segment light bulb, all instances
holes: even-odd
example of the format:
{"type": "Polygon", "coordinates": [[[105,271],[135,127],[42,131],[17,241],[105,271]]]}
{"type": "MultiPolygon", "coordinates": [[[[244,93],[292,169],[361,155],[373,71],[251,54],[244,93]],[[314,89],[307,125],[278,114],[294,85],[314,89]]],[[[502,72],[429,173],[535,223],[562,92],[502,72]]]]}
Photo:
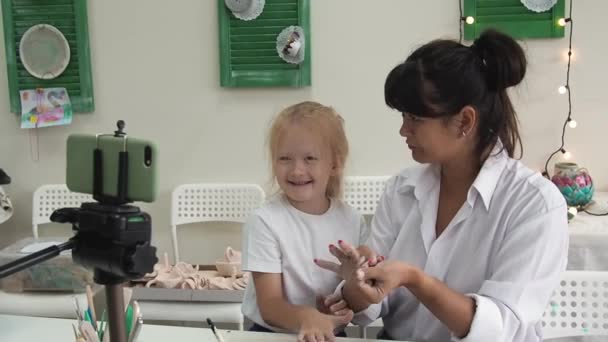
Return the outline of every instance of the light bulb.
{"type": "Polygon", "coordinates": [[[470,25],[474,23],[475,21],[474,17],[470,16],[467,16],[465,20],[466,23],[470,25]]]}
{"type": "Polygon", "coordinates": [[[560,18],[558,21],[558,25],[563,27],[566,26],[567,21],[566,20],[565,18],[560,18]]]}
{"type": "Polygon", "coordinates": [[[571,159],[572,155],[569,151],[566,151],[562,154],[564,154],[564,159],[568,160],[571,159]]]}
{"type": "Polygon", "coordinates": [[[567,91],[567,87],[565,86],[561,86],[558,88],[558,92],[561,94],[565,94],[567,91]]]}
{"type": "Polygon", "coordinates": [[[569,122],[569,127],[574,128],[578,127],[577,126],[577,122],[573,119],[570,119],[569,122]]]}

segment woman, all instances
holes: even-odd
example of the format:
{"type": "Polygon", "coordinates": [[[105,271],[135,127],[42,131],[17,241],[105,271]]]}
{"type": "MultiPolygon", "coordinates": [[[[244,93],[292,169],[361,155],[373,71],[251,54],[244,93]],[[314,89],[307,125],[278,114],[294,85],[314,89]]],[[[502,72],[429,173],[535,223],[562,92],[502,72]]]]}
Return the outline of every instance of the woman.
{"type": "Polygon", "coordinates": [[[354,322],[365,325],[381,316],[385,326],[379,338],[420,341],[542,341],[540,318],[566,265],[568,242],[566,202],[554,185],[513,158],[517,145],[521,145],[516,115],[506,89],[520,83],[526,72],[526,57],[520,46],[509,36],[491,30],[484,32],[470,48],[449,40],[435,40],[419,48],[389,73],[385,85],[385,98],[388,106],[402,113],[403,121],[400,131],[412,153],[413,159],[424,165],[402,171],[388,182],[372,223],[372,235],[367,246],[356,249],[342,241],[330,248],[341,264],[318,260],[318,266],[335,271],[345,279],[341,294],[356,314],[354,322]],[[373,268],[359,262],[362,254],[373,268]],[[382,257],[388,260],[375,265],[382,257]]]}

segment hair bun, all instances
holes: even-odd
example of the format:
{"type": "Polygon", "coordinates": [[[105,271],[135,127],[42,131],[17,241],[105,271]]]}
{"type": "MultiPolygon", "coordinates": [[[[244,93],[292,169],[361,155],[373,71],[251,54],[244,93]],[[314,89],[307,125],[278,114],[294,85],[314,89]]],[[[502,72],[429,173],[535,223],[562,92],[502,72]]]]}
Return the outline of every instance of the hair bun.
{"type": "Polygon", "coordinates": [[[483,62],[486,73],[486,80],[489,88],[495,90],[502,90],[520,83],[525,76],[527,61],[523,50],[519,44],[511,37],[496,30],[490,29],[485,31],[476,39],[471,47],[473,51],[479,55],[483,62]]]}

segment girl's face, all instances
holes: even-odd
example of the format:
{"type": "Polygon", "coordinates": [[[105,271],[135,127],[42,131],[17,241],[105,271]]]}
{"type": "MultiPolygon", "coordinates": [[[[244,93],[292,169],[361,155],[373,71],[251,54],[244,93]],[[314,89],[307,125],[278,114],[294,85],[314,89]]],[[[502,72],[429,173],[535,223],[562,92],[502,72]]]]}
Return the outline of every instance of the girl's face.
{"type": "Polygon", "coordinates": [[[321,214],[329,208],[329,201],[326,195],[327,186],[330,178],[334,173],[334,165],[329,147],[322,143],[321,137],[305,126],[292,124],[287,127],[280,141],[273,157],[273,168],[279,186],[291,204],[300,211],[312,214],[321,214]]]}
{"type": "Polygon", "coordinates": [[[440,118],[430,118],[418,117],[408,113],[402,113],[403,122],[399,132],[406,140],[407,147],[412,151],[412,158],[419,163],[441,163],[452,159],[460,153],[462,131],[458,129],[457,121],[458,115],[448,119],[440,118]]]}

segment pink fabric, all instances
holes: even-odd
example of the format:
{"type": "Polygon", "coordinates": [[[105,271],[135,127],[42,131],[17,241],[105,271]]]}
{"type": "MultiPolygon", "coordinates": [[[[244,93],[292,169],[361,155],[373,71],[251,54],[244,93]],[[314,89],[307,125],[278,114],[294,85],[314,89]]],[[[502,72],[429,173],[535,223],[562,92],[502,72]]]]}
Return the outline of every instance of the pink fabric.
{"type": "Polygon", "coordinates": [[[163,261],[155,265],[152,273],[148,274],[141,280],[146,282],[145,287],[175,288],[182,289],[199,289],[222,290],[245,290],[249,279],[249,273],[244,273],[240,272],[241,266],[241,252],[227,247],[224,257],[224,261],[237,266],[239,272],[234,272],[231,277],[223,277],[217,271],[207,270],[199,270],[198,265],[194,266],[185,262],[179,262],[174,265],[170,265],[167,253],[164,254],[163,261]]]}

